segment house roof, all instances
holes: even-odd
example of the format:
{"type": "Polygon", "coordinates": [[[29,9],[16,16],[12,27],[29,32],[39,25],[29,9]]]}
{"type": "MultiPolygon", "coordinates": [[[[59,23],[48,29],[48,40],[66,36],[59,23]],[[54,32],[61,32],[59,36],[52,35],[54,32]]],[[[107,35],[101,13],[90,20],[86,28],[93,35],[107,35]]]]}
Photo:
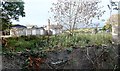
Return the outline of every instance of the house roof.
{"type": "Polygon", "coordinates": [[[37,25],[28,25],[25,27],[30,28],[37,28],[37,25]]]}
{"type": "Polygon", "coordinates": [[[26,26],[17,24],[15,25],[13,25],[12,28],[15,28],[13,27],[18,28],[28,28],[26,26]]]}
{"type": "Polygon", "coordinates": [[[38,27],[36,28],[34,29],[41,29],[45,30],[44,27],[38,27]]]}

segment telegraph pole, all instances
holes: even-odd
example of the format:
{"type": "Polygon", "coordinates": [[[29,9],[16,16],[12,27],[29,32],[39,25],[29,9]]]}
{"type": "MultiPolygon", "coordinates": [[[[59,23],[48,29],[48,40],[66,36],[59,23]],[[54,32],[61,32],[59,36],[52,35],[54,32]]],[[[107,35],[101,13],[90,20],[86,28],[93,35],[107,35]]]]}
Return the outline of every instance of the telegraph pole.
{"type": "Polygon", "coordinates": [[[48,35],[50,32],[50,19],[48,19],[48,35]]]}

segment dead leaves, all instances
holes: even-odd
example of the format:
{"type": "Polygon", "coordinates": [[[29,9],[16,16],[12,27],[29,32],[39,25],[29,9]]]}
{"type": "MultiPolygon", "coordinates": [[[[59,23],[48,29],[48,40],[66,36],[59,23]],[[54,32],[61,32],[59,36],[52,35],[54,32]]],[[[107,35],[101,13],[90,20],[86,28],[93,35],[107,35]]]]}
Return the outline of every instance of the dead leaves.
{"type": "Polygon", "coordinates": [[[35,58],[30,56],[28,59],[29,61],[29,66],[28,64],[29,69],[33,68],[34,69],[37,71],[40,71],[40,65],[46,60],[44,59],[39,57],[35,58]]]}

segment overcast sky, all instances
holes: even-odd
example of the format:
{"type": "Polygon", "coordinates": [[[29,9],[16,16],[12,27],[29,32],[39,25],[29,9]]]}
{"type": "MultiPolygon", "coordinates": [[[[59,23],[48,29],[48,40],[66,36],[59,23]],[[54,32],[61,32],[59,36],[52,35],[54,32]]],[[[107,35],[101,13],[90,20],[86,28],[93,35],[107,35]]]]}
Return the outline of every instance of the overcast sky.
{"type": "MultiPolygon", "coordinates": [[[[28,24],[32,25],[36,25],[40,26],[47,25],[47,21],[51,14],[47,12],[50,11],[50,7],[53,5],[51,4],[57,0],[24,0],[25,4],[25,9],[26,17],[22,18],[20,16],[20,21],[19,22],[13,21],[13,24],[30,25],[28,24]]],[[[105,20],[109,18],[110,14],[109,10],[107,6],[109,4],[109,0],[102,0],[101,6],[102,5],[105,7],[102,9],[106,10],[106,11],[102,18],[100,19],[105,19],[105,20]]],[[[94,22],[98,22],[98,20],[94,20],[94,22]]],[[[113,1],[117,1],[119,0],[115,0],[113,1]]],[[[118,12],[114,12],[112,13],[116,13],[118,12]]]]}

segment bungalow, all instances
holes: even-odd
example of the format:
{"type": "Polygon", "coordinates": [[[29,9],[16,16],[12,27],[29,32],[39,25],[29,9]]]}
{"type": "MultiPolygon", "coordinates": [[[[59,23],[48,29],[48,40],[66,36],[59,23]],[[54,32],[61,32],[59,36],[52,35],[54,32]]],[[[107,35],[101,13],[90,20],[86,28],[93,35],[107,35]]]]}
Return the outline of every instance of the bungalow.
{"type": "Polygon", "coordinates": [[[63,26],[59,24],[55,25],[55,24],[50,25],[50,20],[48,20],[48,25],[44,27],[37,27],[37,25],[28,25],[26,26],[17,24],[12,26],[10,30],[10,35],[11,37],[15,36],[18,37],[23,35],[27,36],[32,35],[49,35],[58,34],[62,33],[62,30],[63,26]]]}
{"type": "Polygon", "coordinates": [[[13,25],[10,30],[10,36],[19,36],[26,35],[26,30],[24,30],[28,27],[22,25],[16,24],[18,25],[13,25]]]}
{"type": "Polygon", "coordinates": [[[45,35],[45,31],[44,27],[38,27],[40,28],[36,28],[36,35],[45,35]]]}
{"type": "Polygon", "coordinates": [[[54,31],[56,32],[53,34],[58,34],[62,33],[62,30],[63,26],[59,24],[55,25],[50,25],[50,28],[54,31]]]}
{"type": "MultiPolygon", "coordinates": [[[[17,24],[17,25],[12,26],[10,31],[10,35],[11,37],[14,36],[18,37],[19,36],[26,35],[24,36],[35,35],[48,35],[48,31],[43,28],[45,27],[38,27],[35,25],[24,26],[22,25],[17,24]]],[[[51,32],[51,34],[52,34],[52,33],[51,32]]]]}
{"type": "Polygon", "coordinates": [[[43,27],[38,27],[34,25],[32,27],[31,25],[27,26],[27,29],[26,29],[26,37],[27,35],[45,35],[45,29],[43,27]],[[31,26],[31,27],[30,26],[31,26]]]}
{"type": "MultiPolygon", "coordinates": [[[[49,25],[49,27],[50,31],[54,32],[52,34],[54,35],[62,33],[63,26],[59,24],[55,25],[57,24],[53,24],[49,25]]],[[[47,29],[48,27],[48,25],[43,28],[47,29]]]]}

